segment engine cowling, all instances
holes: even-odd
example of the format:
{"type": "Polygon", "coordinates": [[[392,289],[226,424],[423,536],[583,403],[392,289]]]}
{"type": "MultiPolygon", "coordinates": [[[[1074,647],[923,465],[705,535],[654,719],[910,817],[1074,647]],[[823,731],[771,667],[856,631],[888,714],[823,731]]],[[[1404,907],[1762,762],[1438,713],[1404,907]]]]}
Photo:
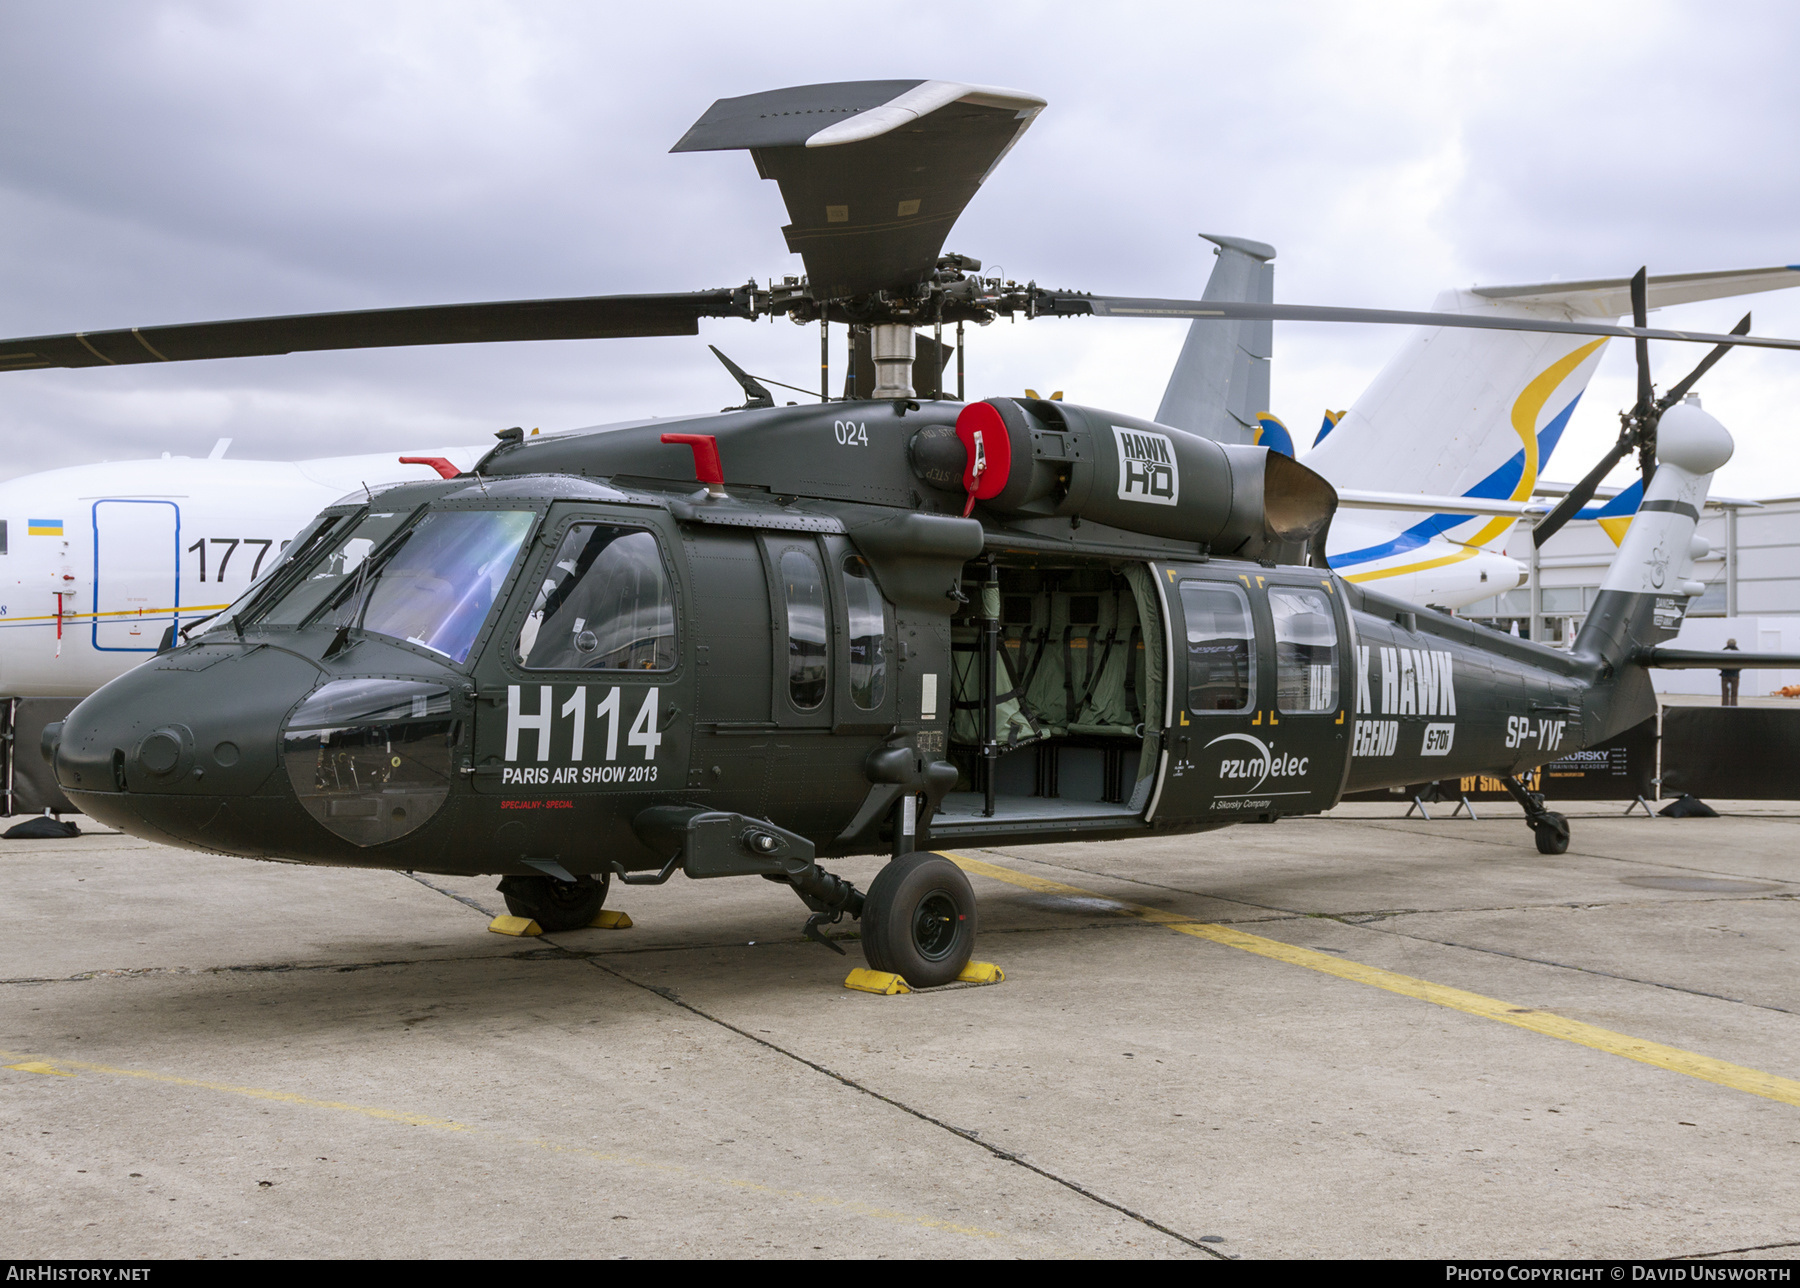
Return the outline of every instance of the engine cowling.
{"type": "Polygon", "coordinates": [[[1214,554],[1302,562],[1309,547],[1319,549],[1336,505],[1336,492],[1324,478],[1288,457],[1258,446],[1222,444],[1172,427],[1094,408],[1053,401],[994,398],[966,405],[958,416],[953,443],[939,431],[930,443],[915,443],[914,464],[921,477],[943,487],[961,466],[961,486],[970,503],[998,515],[1060,517],[1102,523],[1119,529],[1205,545],[1214,554]]]}

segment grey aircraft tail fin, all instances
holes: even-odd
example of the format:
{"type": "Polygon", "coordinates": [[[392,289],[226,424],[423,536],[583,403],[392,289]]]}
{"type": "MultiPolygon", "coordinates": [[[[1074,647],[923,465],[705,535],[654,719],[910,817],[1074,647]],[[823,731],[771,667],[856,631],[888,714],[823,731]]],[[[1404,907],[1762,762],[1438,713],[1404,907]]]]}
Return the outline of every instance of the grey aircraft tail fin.
{"type": "MultiPolygon", "coordinates": [[[[1269,411],[1272,324],[1268,322],[1196,320],[1192,323],[1155,417],[1157,421],[1225,443],[1253,444],[1259,441],[1259,414],[1269,411]]],[[[1232,236],[1200,234],[1216,245],[1217,260],[1201,299],[1273,304],[1273,246],[1232,236]]]]}

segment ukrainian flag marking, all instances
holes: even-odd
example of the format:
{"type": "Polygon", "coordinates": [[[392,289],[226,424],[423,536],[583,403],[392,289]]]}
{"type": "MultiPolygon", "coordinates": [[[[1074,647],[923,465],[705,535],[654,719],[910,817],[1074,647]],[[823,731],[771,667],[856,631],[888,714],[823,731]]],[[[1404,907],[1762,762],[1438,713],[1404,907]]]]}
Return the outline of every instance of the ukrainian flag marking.
{"type": "Polygon", "coordinates": [[[28,522],[28,535],[60,536],[64,535],[63,521],[59,519],[48,519],[30,518],[28,522]]]}

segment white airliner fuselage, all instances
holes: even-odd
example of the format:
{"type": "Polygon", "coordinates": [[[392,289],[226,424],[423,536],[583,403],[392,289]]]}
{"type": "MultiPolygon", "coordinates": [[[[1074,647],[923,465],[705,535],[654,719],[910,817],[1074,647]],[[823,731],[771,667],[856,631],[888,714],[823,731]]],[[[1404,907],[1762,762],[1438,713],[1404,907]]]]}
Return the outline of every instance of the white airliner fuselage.
{"type": "MultiPolygon", "coordinates": [[[[293,462],[175,458],[105,463],[53,470],[0,484],[0,697],[82,697],[154,653],[170,622],[191,623],[226,606],[272,563],[288,540],[322,509],[353,490],[434,476],[431,465],[399,464],[396,453],[293,462]]],[[[422,449],[404,455],[446,458],[459,469],[469,469],[486,449],[466,446],[422,449]]]]}

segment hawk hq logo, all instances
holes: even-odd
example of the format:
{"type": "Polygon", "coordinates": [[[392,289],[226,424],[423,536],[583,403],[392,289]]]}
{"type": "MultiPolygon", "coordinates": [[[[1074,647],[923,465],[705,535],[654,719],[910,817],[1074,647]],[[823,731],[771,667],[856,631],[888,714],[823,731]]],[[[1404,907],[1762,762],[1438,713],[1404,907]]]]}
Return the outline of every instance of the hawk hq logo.
{"type": "Polygon", "coordinates": [[[1119,461],[1118,499],[1136,502],[1175,506],[1179,497],[1179,471],[1172,440],[1164,434],[1113,426],[1119,461]]]}

